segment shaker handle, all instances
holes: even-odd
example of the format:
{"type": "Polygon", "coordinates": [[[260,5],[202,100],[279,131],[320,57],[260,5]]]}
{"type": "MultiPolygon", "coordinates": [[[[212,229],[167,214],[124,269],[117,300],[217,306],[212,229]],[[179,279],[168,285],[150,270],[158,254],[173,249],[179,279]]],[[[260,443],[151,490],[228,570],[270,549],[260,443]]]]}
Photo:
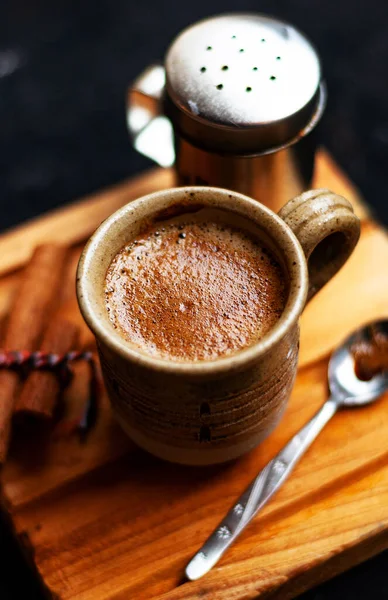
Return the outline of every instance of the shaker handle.
{"type": "Polygon", "coordinates": [[[175,161],[173,130],[171,122],[163,113],[162,101],[165,89],[165,68],[158,63],[150,66],[138,76],[128,89],[127,104],[127,124],[133,145],[137,151],[154,161],[162,167],[168,167],[173,165],[175,161]]]}
{"type": "Polygon", "coordinates": [[[293,231],[301,245],[307,260],[309,276],[309,288],[307,300],[309,300],[335,275],[348,259],[356,245],[360,235],[360,221],[354,213],[353,208],[349,201],[327,189],[317,189],[307,191],[289,201],[279,212],[279,215],[293,231]]]}

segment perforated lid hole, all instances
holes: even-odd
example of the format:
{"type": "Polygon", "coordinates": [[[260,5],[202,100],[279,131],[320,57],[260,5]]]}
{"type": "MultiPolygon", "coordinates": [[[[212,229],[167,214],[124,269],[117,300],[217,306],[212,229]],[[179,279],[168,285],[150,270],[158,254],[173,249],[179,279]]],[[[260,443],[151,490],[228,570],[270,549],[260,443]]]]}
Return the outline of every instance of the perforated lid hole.
{"type": "Polygon", "coordinates": [[[223,84],[219,84],[216,86],[218,90],[222,90],[223,88],[223,84]]]}

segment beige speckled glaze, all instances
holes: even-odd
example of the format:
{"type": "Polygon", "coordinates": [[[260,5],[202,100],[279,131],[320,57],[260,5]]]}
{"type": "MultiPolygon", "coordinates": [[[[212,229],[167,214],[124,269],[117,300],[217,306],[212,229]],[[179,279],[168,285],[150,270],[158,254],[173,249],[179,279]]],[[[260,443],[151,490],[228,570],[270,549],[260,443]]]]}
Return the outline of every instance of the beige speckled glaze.
{"type": "Polygon", "coordinates": [[[359,221],[348,201],[328,190],[314,190],[306,192],[286,204],[278,215],[256,201],[237,193],[222,189],[206,187],[187,187],[170,189],[148,195],[123,207],[104,222],[90,239],[81,257],[77,277],[78,300],[84,317],[97,339],[105,383],[117,418],[127,433],[137,444],[161,458],[185,464],[210,464],[230,460],[253,448],[272,431],[282,416],[296,376],[299,339],[298,320],[306,302],[333,276],[349,257],[359,238],[359,221]],[[124,340],[110,323],[104,301],[104,287],[106,271],[117,252],[152,220],[166,210],[193,205],[222,209],[230,220],[246,219],[250,229],[268,244],[277,255],[289,280],[289,294],[283,314],[271,331],[255,344],[234,354],[211,361],[181,362],[152,357],[124,340]]]}

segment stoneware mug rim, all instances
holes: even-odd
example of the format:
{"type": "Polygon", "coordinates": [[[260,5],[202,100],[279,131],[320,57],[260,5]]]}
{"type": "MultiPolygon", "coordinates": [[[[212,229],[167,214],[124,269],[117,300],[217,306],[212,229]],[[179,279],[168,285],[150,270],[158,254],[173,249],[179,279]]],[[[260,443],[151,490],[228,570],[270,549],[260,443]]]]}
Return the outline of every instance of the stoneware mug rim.
{"type": "MultiPolygon", "coordinates": [[[[232,371],[257,360],[277,344],[298,320],[305,306],[308,290],[308,275],[305,255],[297,238],[289,226],[274,212],[262,204],[240,193],[225,189],[205,186],[190,186],[171,188],[151,193],[126,204],[106,219],[102,223],[91,237],[83,250],[77,270],[77,297],[83,317],[92,331],[109,349],[123,358],[149,369],[172,374],[198,376],[214,375],[232,371]],[[147,213],[149,217],[157,213],[155,203],[171,199],[170,205],[179,204],[183,201],[192,201],[193,195],[196,203],[206,203],[206,198],[212,197],[218,203],[217,208],[247,216],[239,208],[243,206],[249,210],[249,218],[256,225],[270,235],[282,256],[288,272],[289,282],[289,293],[285,308],[279,319],[269,332],[255,343],[233,354],[213,360],[190,362],[181,362],[149,355],[124,340],[115,330],[109,321],[107,313],[103,314],[103,289],[102,272],[98,277],[100,284],[96,286],[96,275],[98,271],[98,253],[117,233],[117,228],[129,221],[136,219],[137,213],[149,207],[147,213]]],[[[146,220],[144,214],[140,220],[146,220]]]]}

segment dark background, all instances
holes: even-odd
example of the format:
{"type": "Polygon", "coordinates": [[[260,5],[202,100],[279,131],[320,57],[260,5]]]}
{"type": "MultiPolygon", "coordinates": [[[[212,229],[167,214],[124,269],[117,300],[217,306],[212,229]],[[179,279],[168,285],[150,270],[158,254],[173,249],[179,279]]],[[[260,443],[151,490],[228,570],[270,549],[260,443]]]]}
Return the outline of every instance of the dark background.
{"type": "MultiPolygon", "coordinates": [[[[388,222],[387,188],[388,184],[388,8],[387,0],[261,0],[240,2],[227,0],[197,0],[193,2],[166,0],[83,0],[79,2],[38,0],[0,0],[0,229],[4,229],[85,194],[116,182],[148,167],[150,163],[131,149],[127,136],[125,122],[125,94],[128,83],[149,63],[162,57],[169,41],[185,26],[205,16],[222,12],[240,10],[262,11],[290,20],[310,37],[321,53],[329,92],[329,102],[321,130],[321,140],[354,180],[381,221],[388,222]]],[[[303,600],[369,599],[388,600],[388,554],[384,554],[304,595],[303,600]]],[[[8,557],[0,564],[0,600],[40,598],[6,529],[3,525],[0,529],[0,553],[8,557]]]]}

